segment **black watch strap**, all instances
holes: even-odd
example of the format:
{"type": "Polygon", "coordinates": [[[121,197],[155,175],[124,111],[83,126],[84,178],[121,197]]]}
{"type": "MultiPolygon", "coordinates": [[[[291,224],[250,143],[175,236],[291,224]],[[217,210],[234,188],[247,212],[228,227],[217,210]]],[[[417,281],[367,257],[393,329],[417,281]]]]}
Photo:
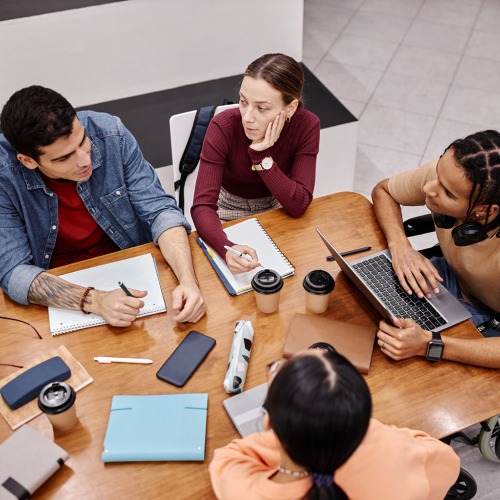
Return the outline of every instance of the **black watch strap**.
{"type": "Polygon", "coordinates": [[[431,331],[432,335],[432,341],[437,341],[442,343],[442,338],[440,333],[439,332],[431,331]]]}

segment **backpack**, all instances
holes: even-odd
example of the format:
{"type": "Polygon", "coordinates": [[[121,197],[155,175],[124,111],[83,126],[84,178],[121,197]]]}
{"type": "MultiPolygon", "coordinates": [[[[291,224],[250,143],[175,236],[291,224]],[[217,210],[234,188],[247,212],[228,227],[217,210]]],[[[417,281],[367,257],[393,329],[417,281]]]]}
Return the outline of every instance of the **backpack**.
{"type": "Polygon", "coordinates": [[[178,205],[184,214],[184,187],[188,176],[195,170],[198,165],[204,138],[209,124],[215,112],[217,106],[207,106],[198,109],[194,121],[186,147],[179,163],[179,170],[182,176],[174,184],[175,190],[179,189],[178,205]]]}

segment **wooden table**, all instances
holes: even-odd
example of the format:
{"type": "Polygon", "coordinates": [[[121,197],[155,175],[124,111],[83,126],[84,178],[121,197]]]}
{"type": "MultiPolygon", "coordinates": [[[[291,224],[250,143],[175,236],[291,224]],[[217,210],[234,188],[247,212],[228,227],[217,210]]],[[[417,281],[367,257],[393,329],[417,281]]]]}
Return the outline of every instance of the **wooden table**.
{"type": "MultiPolygon", "coordinates": [[[[315,232],[317,226],[341,251],[368,245],[375,251],[385,248],[385,239],[375,220],[371,204],[362,196],[352,193],[339,193],[314,200],[304,216],[296,220],[288,216],[282,210],[275,210],[258,216],[259,221],[296,268],[296,275],[285,279],[278,312],[268,315],[256,311],[253,293],[232,297],[228,294],[196,242],[194,235],[190,236],[195,267],[208,308],[208,314],[196,325],[175,324],[169,312],[137,320],[132,327],[124,329],[101,326],[53,337],[50,335],[46,308],[36,306],[22,307],[0,294],[1,315],[29,320],[41,333],[44,340],[39,340],[30,328],[15,322],[0,320],[0,362],[24,365],[39,352],[64,344],[89,372],[94,379],[93,383],[79,392],[77,398],[79,422],[71,432],[54,436],[56,442],[70,453],[70,458],[66,466],[40,488],[36,496],[40,498],[129,498],[139,495],[143,498],[213,498],[207,468],[215,448],[222,446],[238,436],[221,403],[227,396],[222,387],[235,323],[239,319],[250,319],[255,329],[255,338],[245,388],[249,389],[266,381],[266,365],[280,357],[293,313],[306,313],[302,281],[307,272],[320,268],[330,271],[336,280],[336,287],[331,297],[329,310],[323,315],[343,321],[375,326],[380,318],[372,307],[339,271],[337,264],[325,261],[327,250],[315,232]],[[206,456],[205,463],[162,462],[105,464],[100,460],[112,396],[116,394],[162,394],[180,392],[208,392],[209,398],[206,456]],[[215,337],[218,344],[182,390],[156,379],[156,372],[191,328],[215,337]],[[98,355],[151,358],[154,365],[99,364],[92,359],[98,355]]],[[[390,361],[376,346],[367,380],[373,395],[375,417],[387,423],[421,429],[440,439],[500,412],[500,399],[497,385],[500,381],[500,371],[472,367],[450,362],[431,364],[420,358],[397,362],[390,361]]],[[[174,275],[153,243],[57,269],[59,274],[148,252],[156,257],[167,306],[171,307],[171,292],[176,283],[174,275]]],[[[468,320],[446,332],[458,337],[480,337],[478,332],[468,320]]],[[[52,427],[43,414],[29,423],[52,439],[52,427]]],[[[10,427],[0,418],[0,442],[12,434],[10,427]]],[[[0,366],[0,378],[9,375],[14,368],[0,366]]]]}

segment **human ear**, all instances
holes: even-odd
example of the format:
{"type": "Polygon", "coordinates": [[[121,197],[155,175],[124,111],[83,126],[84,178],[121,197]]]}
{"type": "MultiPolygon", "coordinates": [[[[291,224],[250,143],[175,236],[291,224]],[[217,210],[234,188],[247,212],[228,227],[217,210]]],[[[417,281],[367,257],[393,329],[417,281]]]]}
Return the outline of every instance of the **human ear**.
{"type": "MultiPolygon", "coordinates": [[[[472,212],[474,217],[480,219],[485,218],[488,210],[488,205],[483,204],[485,205],[479,205],[475,207],[474,208],[472,212]]],[[[490,208],[489,214],[490,216],[491,217],[497,214],[500,208],[498,204],[493,204],[490,208]]]]}
{"type": "Polygon", "coordinates": [[[17,159],[26,167],[30,169],[35,169],[38,167],[38,163],[35,160],[28,156],[21,154],[17,154],[17,159]]]}
{"type": "Polygon", "coordinates": [[[298,107],[299,101],[296,99],[295,98],[292,102],[285,107],[286,118],[289,120],[290,120],[297,109],[298,107]]]}
{"type": "Polygon", "coordinates": [[[271,429],[271,427],[269,415],[267,412],[265,412],[262,418],[262,426],[265,431],[266,429],[266,431],[271,429]]]}
{"type": "Polygon", "coordinates": [[[498,214],[500,207],[498,204],[493,204],[490,208],[490,215],[494,215],[498,214]]]}

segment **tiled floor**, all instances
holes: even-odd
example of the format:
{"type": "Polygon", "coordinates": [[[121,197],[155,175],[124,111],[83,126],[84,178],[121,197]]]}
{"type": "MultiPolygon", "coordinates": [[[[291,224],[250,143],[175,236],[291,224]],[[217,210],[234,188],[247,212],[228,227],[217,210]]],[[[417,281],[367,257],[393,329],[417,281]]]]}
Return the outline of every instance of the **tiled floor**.
{"type": "MultiPolygon", "coordinates": [[[[500,0],[305,0],[303,61],[360,121],[355,176],[355,190],[369,197],[374,184],[396,172],[414,167],[440,154],[454,140],[480,130],[500,127],[500,0]]],[[[474,475],[478,484],[478,499],[500,499],[500,465],[485,461],[476,448],[460,444],[454,444],[462,459],[462,466],[474,475]]],[[[405,209],[404,216],[425,213],[426,209],[405,209]]],[[[474,427],[468,433],[478,432],[474,427]]]]}

